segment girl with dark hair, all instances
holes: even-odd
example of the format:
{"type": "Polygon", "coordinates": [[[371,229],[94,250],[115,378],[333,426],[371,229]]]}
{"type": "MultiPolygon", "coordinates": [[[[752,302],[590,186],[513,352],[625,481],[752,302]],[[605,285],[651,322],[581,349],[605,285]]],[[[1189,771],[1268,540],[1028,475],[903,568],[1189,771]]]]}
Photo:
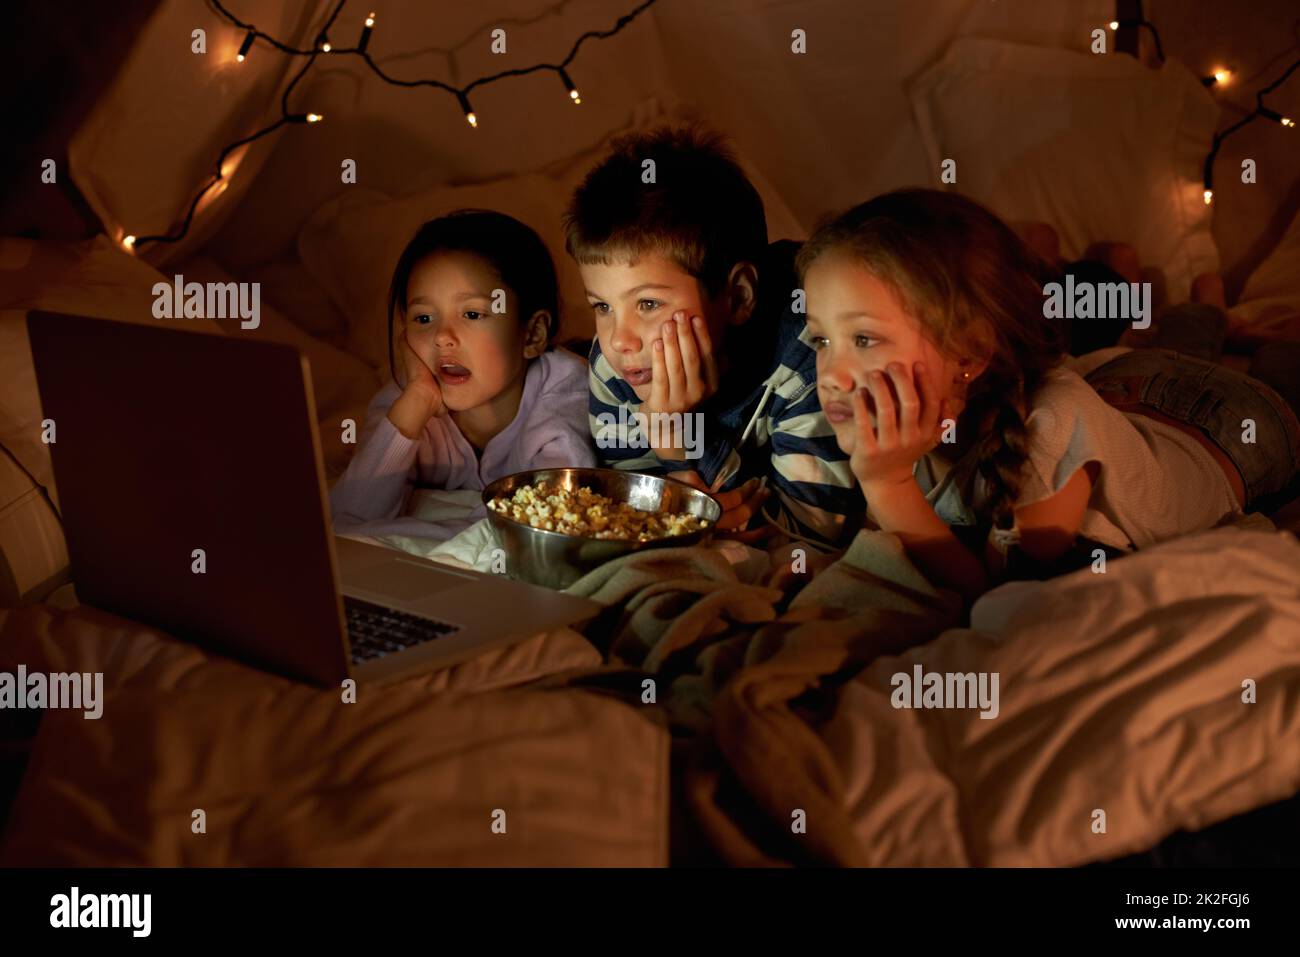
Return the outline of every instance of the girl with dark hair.
{"type": "Polygon", "coordinates": [[[398,259],[389,294],[389,357],[393,380],[373,398],[355,457],[330,493],[336,524],[393,519],[401,514],[414,484],[440,489],[481,489],[498,477],[531,468],[595,465],[587,416],[587,368],[582,358],[550,346],[557,330],[559,312],[557,275],[546,246],[532,229],[503,213],[463,209],[423,224],[398,259]]]}
{"type": "Polygon", "coordinates": [[[1061,321],[1045,317],[1045,280],[1041,263],[1000,219],[968,197],[934,190],[910,189],[890,193],[855,207],[816,230],[796,262],[807,295],[809,336],[817,355],[818,393],[824,413],[866,499],[869,517],[877,527],[897,535],[918,567],[933,580],[975,598],[1003,568],[1010,548],[1047,568],[1081,542],[1124,551],[1209,527],[1286,489],[1300,470],[1300,425],[1283,399],[1261,382],[1204,360],[1167,350],[1132,350],[1080,377],[1064,354],[1061,321]]]}

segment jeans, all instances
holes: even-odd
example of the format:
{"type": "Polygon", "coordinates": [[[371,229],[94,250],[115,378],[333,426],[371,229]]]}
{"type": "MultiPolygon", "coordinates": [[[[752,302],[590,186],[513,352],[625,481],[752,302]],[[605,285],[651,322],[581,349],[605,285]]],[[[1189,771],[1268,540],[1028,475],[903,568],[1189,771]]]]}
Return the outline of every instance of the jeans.
{"type": "Polygon", "coordinates": [[[1269,386],[1246,375],[1211,362],[1165,349],[1134,350],[1097,367],[1085,379],[1110,404],[1139,411],[1143,406],[1198,429],[1237,467],[1245,487],[1247,509],[1263,500],[1289,490],[1300,473],[1300,423],[1288,403],[1269,386]]]}

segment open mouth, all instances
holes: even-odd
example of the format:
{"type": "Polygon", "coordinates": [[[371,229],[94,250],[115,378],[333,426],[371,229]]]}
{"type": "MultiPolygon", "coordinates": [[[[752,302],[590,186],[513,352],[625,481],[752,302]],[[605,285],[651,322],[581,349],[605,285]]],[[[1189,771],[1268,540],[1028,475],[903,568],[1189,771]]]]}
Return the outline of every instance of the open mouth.
{"type": "Polygon", "coordinates": [[[471,376],[470,370],[458,364],[449,362],[443,362],[438,364],[437,373],[438,379],[442,384],[455,386],[466,383],[471,376]]]}
{"type": "Polygon", "coordinates": [[[647,368],[645,369],[624,369],[622,373],[624,380],[630,385],[635,386],[644,385],[650,383],[652,379],[652,370],[647,368]]]}

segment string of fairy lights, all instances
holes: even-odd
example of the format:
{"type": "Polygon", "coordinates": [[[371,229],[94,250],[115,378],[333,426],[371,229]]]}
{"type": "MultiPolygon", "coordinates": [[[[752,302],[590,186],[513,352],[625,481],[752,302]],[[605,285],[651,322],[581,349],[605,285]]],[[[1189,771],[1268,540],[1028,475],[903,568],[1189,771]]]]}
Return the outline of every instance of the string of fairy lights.
{"type": "Polygon", "coordinates": [[[1226,138],[1258,118],[1268,119],[1285,127],[1295,128],[1296,124],[1295,120],[1266,107],[1263,101],[1263,97],[1277,88],[1300,67],[1300,58],[1291,64],[1276,80],[1256,93],[1256,108],[1240,120],[1214,136],[1212,148],[1205,161],[1203,173],[1205,202],[1208,206],[1213,200],[1213,166],[1221,145],[1226,138]]]}
{"type": "Polygon", "coordinates": [[[566,56],[558,63],[540,63],[527,67],[506,70],[476,79],[464,86],[458,87],[433,78],[402,79],[388,75],[371,57],[367,49],[378,19],[373,11],[366,16],[355,47],[337,48],[330,39],[330,34],[347,1],[339,0],[309,49],[303,49],[286,44],[235,16],[218,0],[208,0],[219,14],[244,34],[235,59],[241,63],[254,53],[255,42],[260,41],[281,53],[306,59],[305,64],[291,80],[281,98],[281,116],[276,121],[226,146],[218,156],[213,176],[196,193],[182,222],[171,233],[141,236],[125,235],[120,243],[130,252],[152,243],[175,243],[186,236],[198,208],[205,197],[213,199],[225,190],[239,158],[231,155],[257,140],[290,123],[316,124],[325,118],[318,112],[294,112],[288,107],[291,94],[319,57],[357,56],[382,82],[399,87],[432,87],[455,96],[470,127],[477,128],[479,119],[471,104],[470,93],[480,87],[509,78],[547,71],[556,73],[573,105],[581,104],[580,94],[568,70],[586,40],[602,40],[616,35],[658,0],[645,0],[615,21],[611,28],[601,31],[587,31],[577,38],[566,56]]]}
{"type": "MultiPolygon", "coordinates": [[[[281,115],[276,121],[226,146],[218,156],[213,176],[198,190],[178,227],[170,233],[143,236],[125,235],[120,242],[130,252],[150,243],[175,243],[187,235],[196,212],[205,197],[213,199],[225,191],[239,158],[231,155],[289,123],[316,124],[325,118],[317,112],[295,112],[289,109],[289,97],[320,56],[357,56],[382,82],[399,87],[433,87],[455,96],[469,126],[476,129],[479,121],[470,101],[470,93],[479,87],[511,77],[546,71],[555,72],[575,106],[582,100],[568,70],[584,42],[590,39],[606,39],[617,34],[658,0],[646,0],[619,18],[609,30],[586,32],[577,38],[566,56],[558,63],[542,63],[483,76],[460,88],[433,78],[407,80],[389,76],[373,59],[367,49],[377,20],[375,12],[368,13],[355,46],[336,49],[329,36],[347,1],[339,0],[310,48],[303,49],[286,44],[233,15],[219,0],[208,0],[220,15],[244,34],[235,59],[242,63],[252,54],[257,40],[282,53],[307,60],[292,79],[281,96],[281,115]]],[[[1300,58],[1271,83],[1257,92],[1255,110],[1223,130],[1215,133],[1203,170],[1205,204],[1213,202],[1213,166],[1224,140],[1258,118],[1266,119],[1292,129],[1296,121],[1266,106],[1263,98],[1284,83],[1300,66],[1300,58]]],[[[1162,41],[1155,25],[1141,16],[1133,19],[1113,20],[1107,25],[1113,32],[1122,29],[1147,29],[1151,34],[1159,62],[1166,61],[1162,41]]],[[[1233,73],[1223,67],[1201,80],[1208,88],[1227,86],[1233,73]]]]}
{"type": "MultiPolygon", "coordinates": [[[[1294,119],[1266,106],[1263,98],[1284,83],[1300,66],[1300,59],[1296,59],[1276,80],[1256,92],[1256,107],[1240,120],[1214,135],[1211,148],[1203,164],[1203,197],[1206,205],[1212,204],[1214,163],[1224,141],[1239,130],[1257,119],[1267,119],[1285,128],[1295,128],[1296,123],[1294,119]]],[[[1147,29],[1151,34],[1159,61],[1163,64],[1166,60],[1159,33],[1154,24],[1144,18],[1139,17],[1134,19],[1112,20],[1108,25],[1112,31],[1129,28],[1134,29],[1147,29]]],[[[1212,74],[1202,77],[1202,83],[1209,88],[1225,87],[1231,80],[1233,71],[1219,67],[1212,74]]]]}

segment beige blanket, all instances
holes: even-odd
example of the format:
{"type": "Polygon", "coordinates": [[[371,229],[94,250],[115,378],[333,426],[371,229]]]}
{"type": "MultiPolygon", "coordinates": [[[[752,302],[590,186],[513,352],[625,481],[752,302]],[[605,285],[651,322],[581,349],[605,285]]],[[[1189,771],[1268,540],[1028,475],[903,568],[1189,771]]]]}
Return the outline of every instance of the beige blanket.
{"type": "Polygon", "coordinates": [[[712,745],[696,749],[686,785],[692,809],[715,848],[729,863],[747,865],[811,861],[856,864],[866,860],[846,813],[845,788],[831,753],[792,702],[805,692],[880,655],[926,640],[954,622],[962,609],[956,594],[936,591],[907,560],[895,536],[862,531],[841,560],[812,579],[786,607],[782,591],[738,582],[731,565],[715,553],[695,548],[647,551],[600,567],[569,589],[612,606],[608,620],[600,624],[615,636],[607,649],[612,656],[656,674],[667,685],[665,704],[676,728],[702,733],[712,745]],[[749,798],[725,809],[720,794],[726,774],[749,798]],[[807,830],[790,831],[801,814],[807,830]]]}
{"type": "Polygon", "coordinates": [[[68,610],[36,606],[0,613],[0,670],[103,671],[107,687],[101,720],[85,720],[79,711],[46,711],[0,849],[0,865],[338,865],[653,866],[667,863],[668,736],[643,710],[578,689],[533,690],[527,685],[543,675],[600,665],[599,655],[579,634],[565,628],[480,656],[455,667],[381,688],[361,687],[355,704],[345,704],[339,691],[321,691],[211,656],[142,626],[84,607],[68,610]]]}
{"type": "Polygon", "coordinates": [[[1300,788],[1300,547],[1291,534],[1223,528],[1053,581],[1003,586],[976,604],[970,628],[953,628],[957,601],[923,581],[892,536],[862,532],[845,557],[788,600],[779,591],[737,581],[732,563],[710,550],[659,550],[607,564],[573,588],[613,604],[596,626],[600,652],[571,631],[555,632],[344,706],[336,696],[273,679],[90,609],[27,608],[0,617],[0,669],[103,670],[112,689],[101,722],[58,711],[46,715],[0,851],[0,863],[276,863],[663,864],[667,856],[669,726],[679,741],[697,742],[685,775],[686,804],[711,845],[728,862],[900,865],[1072,865],[1142,850],[1179,828],[1195,829],[1288,796],[1300,788]],[[970,708],[899,708],[893,694],[895,676],[923,672],[1000,675],[1001,700],[991,720],[970,708]],[[492,830],[495,812],[505,812],[506,834],[492,830]],[[207,832],[194,834],[195,812],[202,810],[207,832]]]}
{"type": "Polygon", "coordinates": [[[657,673],[669,688],[664,700],[676,728],[705,732],[687,781],[692,808],[716,851],[733,864],[820,863],[891,865],[1074,865],[1144,850],[1178,829],[1192,830],[1297,793],[1300,777],[1300,543],[1265,526],[1263,531],[1228,527],[1178,540],[1111,563],[1102,574],[1088,569],[1049,582],[1007,584],[976,603],[970,628],[954,628],[956,598],[933,590],[909,564],[893,536],[862,532],[841,561],[820,575],[782,611],[775,592],[737,583],[725,567],[694,551],[665,551],[611,563],[578,583],[573,590],[619,603],[610,652],[657,673]],[[999,677],[996,707],[902,707],[894,692],[919,669],[922,675],[999,677]]]}

